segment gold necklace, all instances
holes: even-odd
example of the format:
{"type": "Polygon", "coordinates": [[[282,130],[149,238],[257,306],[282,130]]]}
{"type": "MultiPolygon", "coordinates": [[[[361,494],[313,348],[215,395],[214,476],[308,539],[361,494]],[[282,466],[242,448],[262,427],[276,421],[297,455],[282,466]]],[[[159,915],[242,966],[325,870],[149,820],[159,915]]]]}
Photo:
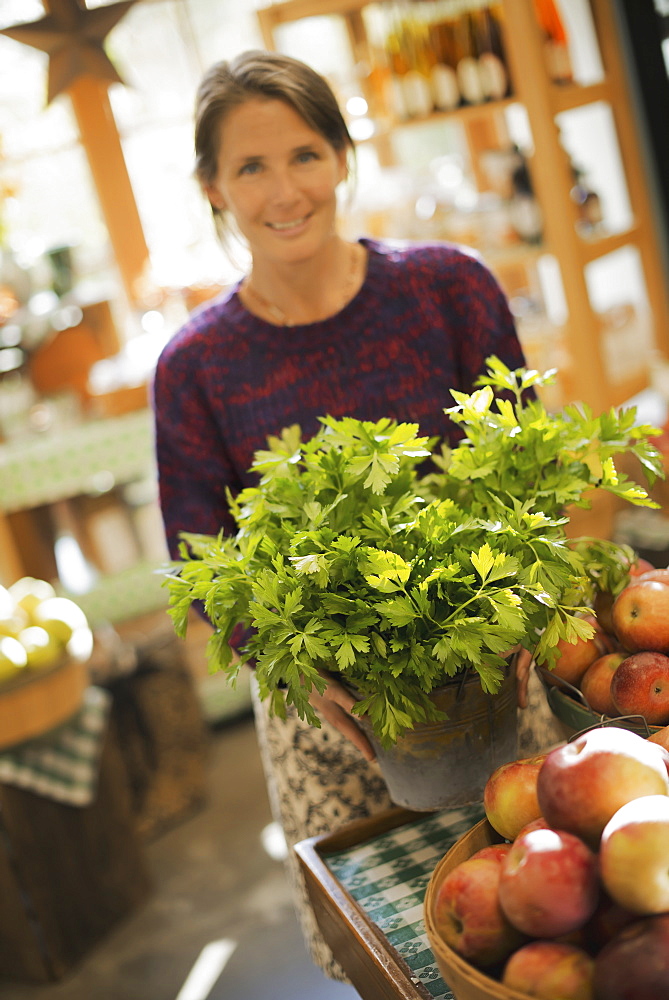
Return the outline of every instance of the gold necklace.
{"type": "MultiPolygon", "coordinates": [[[[240,288],[270,315],[277,325],[290,327],[296,325],[281,308],[268,300],[253,288],[250,282],[252,275],[243,280],[240,288]]],[[[351,293],[355,287],[358,274],[359,251],[363,249],[357,244],[350,244],[350,260],[348,272],[339,302],[333,314],[340,311],[352,297],[351,293]]]]}

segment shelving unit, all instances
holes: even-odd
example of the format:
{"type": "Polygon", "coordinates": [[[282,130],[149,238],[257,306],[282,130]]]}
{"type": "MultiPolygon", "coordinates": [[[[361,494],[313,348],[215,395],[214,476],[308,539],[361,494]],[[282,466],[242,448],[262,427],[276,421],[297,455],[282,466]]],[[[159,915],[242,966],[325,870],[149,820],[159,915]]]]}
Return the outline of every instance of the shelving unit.
{"type": "MultiPolygon", "coordinates": [[[[513,97],[400,122],[389,113],[381,116],[372,139],[382,168],[395,163],[394,141],[402,131],[430,122],[456,125],[463,134],[478,189],[486,189],[480,165],[483,152],[511,145],[505,116],[515,103],[524,107],[534,146],[528,157],[532,185],[543,215],[543,238],[540,246],[520,245],[498,250],[478,247],[510,297],[521,281],[535,281],[543,265],[550,270],[561,306],[559,318],[531,336],[518,326],[530,363],[543,366],[542,336],[558,344],[559,389],[552,402],[585,401],[596,411],[623,404],[649,385],[654,357],[669,354],[669,301],[661,266],[661,255],[647,180],[614,11],[610,0],[560,0],[564,15],[577,15],[591,30],[596,62],[601,63],[602,72],[583,83],[552,83],[545,64],[542,35],[531,0],[500,0],[504,44],[513,90],[513,97]],[[629,201],[626,219],[586,236],[579,229],[578,207],[572,196],[574,163],[564,140],[573,130],[574,115],[588,115],[607,135],[613,160],[619,161],[621,201],[629,201]],[[630,302],[625,298],[628,279],[637,283],[630,302]]],[[[365,17],[366,8],[390,6],[361,0],[286,0],[256,12],[266,48],[279,49],[281,32],[289,24],[307,18],[328,16],[343,18],[354,66],[375,65],[365,17]]],[[[369,77],[356,82],[373,110],[379,96],[369,93],[369,77]]],[[[393,232],[393,237],[417,236],[413,233],[393,232]]],[[[426,226],[425,239],[433,236],[426,226]]]]}

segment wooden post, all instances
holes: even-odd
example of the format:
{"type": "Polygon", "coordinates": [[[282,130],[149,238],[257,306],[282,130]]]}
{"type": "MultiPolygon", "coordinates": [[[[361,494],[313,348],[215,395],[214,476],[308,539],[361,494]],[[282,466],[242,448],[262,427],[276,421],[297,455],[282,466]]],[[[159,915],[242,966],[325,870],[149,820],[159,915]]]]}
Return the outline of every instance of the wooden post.
{"type": "Polygon", "coordinates": [[[532,129],[535,151],[531,162],[532,180],[540,203],[544,209],[544,224],[546,243],[559,262],[568,302],[569,316],[567,323],[569,351],[572,363],[569,371],[562,373],[568,400],[583,399],[597,412],[606,408],[608,401],[607,381],[599,341],[599,332],[589,296],[576,229],[577,208],[568,195],[572,184],[568,157],[562,146],[551,100],[551,90],[542,56],[538,25],[531,5],[524,0],[506,0],[504,10],[508,33],[514,37],[515,44],[507,46],[514,86],[514,92],[527,109],[532,129]]]}
{"type": "Polygon", "coordinates": [[[123,285],[130,303],[136,304],[141,294],[140,279],[144,276],[149,254],[108,95],[109,83],[123,82],[104,50],[103,43],[106,36],[137,0],[125,0],[88,9],[84,0],[44,0],[46,16],[35,22],[2,29],[0,33],[49,54],[48,102],[63,92],[69,95],[78,125],[81,142],[86,153],[123,285]]]}
{"type": "Polygon", "coordinates": [[[110,104],[106,83],[89,76],[82,76],[73,82],[68,89],[83,145],[85,149],[105,222],[126,293],[131,303],[136,303],[139,296],[139,281],[145,272],[149,257],[149,253],[124,157],[118,132],[110,104]]]}

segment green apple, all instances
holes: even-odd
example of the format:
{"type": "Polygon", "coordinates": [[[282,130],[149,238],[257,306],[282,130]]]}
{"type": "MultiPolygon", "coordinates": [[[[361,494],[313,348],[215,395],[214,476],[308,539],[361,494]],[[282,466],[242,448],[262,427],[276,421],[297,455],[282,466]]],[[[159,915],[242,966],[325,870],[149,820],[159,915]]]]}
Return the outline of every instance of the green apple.
{"type": "Polygon", "coordinates": [[[82,609],[73,601],[67,598],[55,596],[40,602],[35,609],[32,616],[33,624],[42,627],[55,639],[64,645],[69,641],[76,630],[87,626],[87,619],[82,609]]]}
{"type": "Polygon", "coordinates": [[[11,636],[15,638],[20,630],[30,624],[27,613],[22,608],[18,606],[14,598],[7,588],[0,586],[0,635],[11,636]]]}
{"type": "Polygon", "coordinates": [[[82,662],[89,660],[93,652],[94,644],[94,639],[92,630],[88,626],[76,628],[66,646],[66,652],[69,657],[75,660],[82,662]]]}
{"type": "Polygon", "coordinates": [[[27,666],[27,653],[25,648],[16,638],[9,636],[2,636],[0,639],[0,681],[8,680],[18,675],[27,666]]]}
{"type": "Polygon", "coordinates": [[[39,603],[49,598],[56,596],[56,592],[51,584],[46,581],[32,577],[26,575],[14,583],[7,589],[15,601],[30,617],[39,603]]]}
{"type": "Polygon", "coordinates": [[[62,643],[55,639],[44,629],[39,626],[30,626],[19,632],[18,641],[24,646],[27,656],[27,664],[28,668],[39,670],[54,666],[64,657],[64,647],[62,643]]]}

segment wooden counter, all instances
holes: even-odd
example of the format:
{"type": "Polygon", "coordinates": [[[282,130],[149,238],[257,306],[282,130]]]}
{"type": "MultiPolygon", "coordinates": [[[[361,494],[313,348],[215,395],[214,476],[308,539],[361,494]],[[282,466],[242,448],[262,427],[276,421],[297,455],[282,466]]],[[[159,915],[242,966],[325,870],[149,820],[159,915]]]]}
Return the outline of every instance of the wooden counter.
{"type": "Polygon", "coordinates": [[[431,873],[451,845],[482,817],[482,806],[478,804],[458,810],[425,814],[396,809],[348,825],[331,834],[303,841],[295,846],[320,929],[333,952],[363,1000],[453,1000],[453,995],[442,979],[428,943],[423,920],[423,899],[431,873]]]}

